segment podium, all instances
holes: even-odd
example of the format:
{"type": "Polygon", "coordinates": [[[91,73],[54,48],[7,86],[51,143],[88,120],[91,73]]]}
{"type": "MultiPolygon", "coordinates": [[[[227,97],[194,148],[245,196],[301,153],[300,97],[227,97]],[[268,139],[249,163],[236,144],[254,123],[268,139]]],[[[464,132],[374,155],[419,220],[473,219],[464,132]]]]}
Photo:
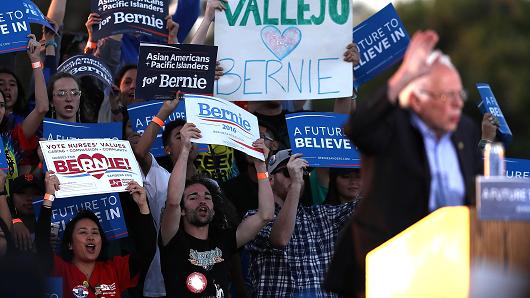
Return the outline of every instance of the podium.
{"type": "Polygon", "coordinates": [[[530,282],[530,222],[516,221],[478,221],[475,209],[463,206],[440,208],[367,254],[366,259],[366,297],[479,297],[478,293],[486,284],[477,281],[481,271],[476,269],[491,264],[505,276],[516,276],[527,286],[530,282]]]}

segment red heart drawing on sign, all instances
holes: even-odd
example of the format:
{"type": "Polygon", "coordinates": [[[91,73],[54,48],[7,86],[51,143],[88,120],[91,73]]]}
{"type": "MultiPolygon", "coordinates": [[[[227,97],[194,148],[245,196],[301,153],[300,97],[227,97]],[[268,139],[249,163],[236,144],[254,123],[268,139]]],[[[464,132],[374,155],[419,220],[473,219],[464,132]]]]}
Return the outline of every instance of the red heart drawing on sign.
{"type": "Polygon", "coordinates": [[[91,156],[87,154],[82,154],[78,156],[77,161],[79,165],[85,172],[98,179],[99,179],[104,175],[108,168],[107,160],[105,156],[99,153],[97,153],[91,156]]]}

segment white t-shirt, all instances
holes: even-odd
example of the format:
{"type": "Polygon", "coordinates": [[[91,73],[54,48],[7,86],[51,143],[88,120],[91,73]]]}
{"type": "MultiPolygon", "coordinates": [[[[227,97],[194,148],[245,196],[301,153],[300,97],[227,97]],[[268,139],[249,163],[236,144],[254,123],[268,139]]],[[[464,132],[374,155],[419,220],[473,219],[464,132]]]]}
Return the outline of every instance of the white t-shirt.
{"type": "MultiPolygon", "coordinates": [[[[170,174],[167,170],[158,164],[154,156],[151,154],[152,163],[147,176],[142,175],[144,186],[146,190],[151,212],[155,225],[156,230],[158,235],[160,227],[160,219],[161,211],[165,204],[167,197],[167,191],[170,174]]],[[[157,297],[166,296],[165,287],[160,265],[160,252],[157,244],[156,252],[145,279],[143,294],[148,297],[157,297]]]]}

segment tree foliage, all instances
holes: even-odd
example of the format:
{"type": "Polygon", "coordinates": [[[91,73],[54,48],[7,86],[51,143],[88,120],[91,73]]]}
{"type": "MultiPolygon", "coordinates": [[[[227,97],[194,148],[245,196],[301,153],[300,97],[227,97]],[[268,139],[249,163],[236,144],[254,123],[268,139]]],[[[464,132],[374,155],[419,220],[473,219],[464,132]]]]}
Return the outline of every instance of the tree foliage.
{"type": "MultiPolygon", "coordinates": [[[[480,126],[481,117],[476,106],[480,99],[474,83],[481,82],[489,83],[512,131],[514,141],[508,148],[508,156],[530,159],[530,125],[526,123],[530,118],[530,99],[528,95],[530,88],[530,17],[530,0],[442,0],[424,1],[417,0],[398,4],[396,8],[410,35],[417,30],[430,28],[436,30],[440,36],[439,48],[451,56],[453,62],[460,71],[464,85],[470,96],[464,111],[476,120],[480,126]]],[[[385,75],[362,87],[361,98],[368,96],[376,88],[383,84],[392,71],[388,71],[385,75]]]]}

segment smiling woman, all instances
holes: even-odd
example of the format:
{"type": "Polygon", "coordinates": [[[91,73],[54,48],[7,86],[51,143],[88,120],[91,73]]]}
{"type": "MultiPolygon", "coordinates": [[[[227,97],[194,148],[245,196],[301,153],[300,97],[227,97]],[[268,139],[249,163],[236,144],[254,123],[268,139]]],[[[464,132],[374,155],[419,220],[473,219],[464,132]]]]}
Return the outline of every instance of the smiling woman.
{"type": "Polygon", "coordinates": [[[48,266],[53,267],[52,275],[63,279],[63,293],[65,297],[119,297],[124,291],[137,285],[139,276],[145,274],[155,253],[156,245],[156,232],[147,202],[145,189],[135,182],[129,183],[127,190],[131,196],[122,198],[122,205],[128,219],[130,233],[135,233],[134,241],[136,253],[130,255],[107,258],[105,251],[107,242],[101,225],[97,216],[92,211],[86,210],[80,211],[66,226],[61,245],[60,256],[54,256],[50,244],[50,224],[55,191],[59,189],[59,181],[52,171],[46,173],[46,190],[37,227],[36,240],[37,250],[43,259],[48,261],[48,266]],[[126,208],[131,208],[129,213],[126,208]],[[131,204],[132,200],[137,204],[131,204]],[[128,204],[137,206],[127,206],[128,204]]]}

